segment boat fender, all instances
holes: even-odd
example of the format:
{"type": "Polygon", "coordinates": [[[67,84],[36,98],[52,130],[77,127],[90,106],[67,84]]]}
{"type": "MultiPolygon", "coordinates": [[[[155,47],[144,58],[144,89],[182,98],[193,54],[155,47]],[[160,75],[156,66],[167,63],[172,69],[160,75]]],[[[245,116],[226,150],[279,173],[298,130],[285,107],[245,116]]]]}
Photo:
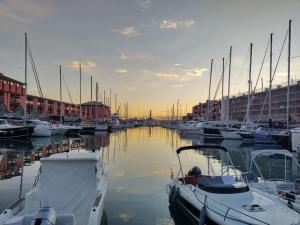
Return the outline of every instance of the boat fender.
{"type": "Polygon", "coordinates": [[[207,212],[206,205],[204,205],[201,210],[200,212],[199,225],[204,225],[205,223],[206,216],[207,212]]]}

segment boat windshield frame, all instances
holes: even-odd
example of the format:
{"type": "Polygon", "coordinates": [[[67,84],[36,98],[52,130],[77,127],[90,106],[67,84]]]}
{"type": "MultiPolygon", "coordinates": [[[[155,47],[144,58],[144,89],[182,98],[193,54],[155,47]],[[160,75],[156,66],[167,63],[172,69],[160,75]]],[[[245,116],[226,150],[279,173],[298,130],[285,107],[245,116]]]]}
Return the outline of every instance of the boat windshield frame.
{"type": "Polygon", "coordinates": [[[283,155],[286,157],[284,158],[285,164],[284,172],[285,176],[285,179],[279,179],[283,181],[288,181],[290,180],[286,179],[287,171],[286,160],[287,158],[291,158],[294,163],[296,163],[296,167],[300,169],[300,165],[292,153],[287,150],[270,149],[266,149],[264,150],[256,151],[251,153],[250,170],[251,173],[253,167],[255,166],[257,171],[258,171],[259,175],[262,179],[263,182],[270,180],[275,180],[273,179],[268,179],[266,180],[261,171],[256,159],[257,157],[262,156],[268,157],[274,155],[283,155]]]}
{"type": "MultiPolygon", "coordinates": [[[[237,173],[231,158],[229,154],[227,149],[225,147],[217,145],[192,145],[190,146],[183,146],[177,149],[176,151],[179,163],[180,169],[179,167],[179,171],[177,175],[177,178],[179,178],[179,174],[181,174],[183,178],[184,176],[183,169],[181,161],[180,156],[179,156],[182,151],[190,150],[203,151],[203,149],[209,149],[220,150],[225,152],[227,157],[228,158],[233,170],[235,177],[239,177],[237,173]]],[[[248,186],[243,177],[241,175],[240,177],[241,179],[244,184],[248,186]]]]}

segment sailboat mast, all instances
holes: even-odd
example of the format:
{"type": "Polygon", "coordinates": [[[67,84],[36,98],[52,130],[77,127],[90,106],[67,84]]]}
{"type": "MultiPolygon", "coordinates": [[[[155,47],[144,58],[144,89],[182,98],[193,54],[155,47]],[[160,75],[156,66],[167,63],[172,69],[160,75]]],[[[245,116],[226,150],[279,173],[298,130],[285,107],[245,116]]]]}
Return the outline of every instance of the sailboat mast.
{"type": "Polygon", "coordinates": [[[211,59],[210,75],[209,86],[209,92],[208,99],[207,114],[207,120],[211,119],[210,118],[210,109],[211,111],[210,106],[210,102],[211,88],[211,81],[212,75],[213,63],[213,59],[211,59]]]}
{"type": "Polygon", "coordinates": [[[269,76],[270,74],[269,81],[269,101],[268,116],[269,124],[269,128],[270,130],[271,116],[271,104],[272,98],[271,94],[272,84],[272,74],[273,76],[272,71],[272,54],[273,38],[273,33],[271,33],[270,36],[270,71],[268,72],[270,72],[269,76]]]}
{"type": "Polygon", "coordinates": [[[95,111],[95,118],[97,122],[97,115],[98,101],[98,88],[99,90],[98,86],[98,82],[96,82],[96,98],[95,111]]]}
{"type": "Polygon", "coordinates": [[[250,57],[249,72],[248,89],[248,99],[247,106],[246,119],[246,123],[248,127],[250,120],[250,102],[251,98],[252,82],[251,78],[252,70],[252,53],[253,45],[251,42],[250,47],[250,57]]]}
{"type": "Polygon", "coordinates": [[[59,65],[59,69],[60,81],[60,124],[62,124],[62,114],[63,116],[62,112],[63,114],[62,107],[62,79],[61,75],[62,77],[61,69],[61,65],[59,65]]]}
{"type": "Polygon", "coordinates": [[[221,119],[223,123],[224,117],[224,71],[225,67],[224,60],[224,56],[222,59],[222,83],[221,90],[222,88],[221,93],[222,91],[221,96],[221,101],[222,99],[221,104],[221,119]]]}
{"type": "Polygon", "coordinates": [[[25,96],[24,112],[24,124],[26,127],[27,121],[27,46],[28,48],[27,39],[27,33],[25,33],[25,94],[24,92],[25,96]]]}
{"type": "Polygon", "coordinates": [[[227,110],[227,129],[229,126],[229,116],[230,114],[229,115],[230,110],[229,112],[230,104],[230,90],[231,74],[231,64],[232,50],[232,46],[230,46],[229,62],[229,66],[228,79],[228,95],[227,110]]]}
{"type": "Polygon", "coordinates": [[[115,113],[117,113],[117,97],[115,93],[115,113]]]}
{"type": "Polygon", "coordinates": [[[291,26],[292,20],[289,20],[289,30],[288,41],[289,39],[288,46],[288,79],[287,96],[287,130],[289,126],[290,114],[290,67],[291,51],[291,26]]]}
{"type": "Polygon", "coordinates": [[[111,111],[111,89],[110,87],[109,100],[109,107],[111,111]]]}
{"type": "Polygon", "coordinates": [[[90,101],[91,101],[90,105],[91,111],[91,115],[90,113],[91,117],[91,121],[93,117],[92,114],[92,76],[90,77],[91,85],[91,94],[90,98],[91,97],[90,101]]]}
{"type": "Polygon", "coordinates": [[[81,120],[81,113],[82,109],[80,108],[82,108],[81,103],[81,75],[82,77],[81,70],[81,64],[79,64],[79,68],[80,82],[80,94],[79,99],[80,97],[79,101],[80,99],[80,104],[79,108],[80,112],[79,113],[79,117],[81,120]]]}

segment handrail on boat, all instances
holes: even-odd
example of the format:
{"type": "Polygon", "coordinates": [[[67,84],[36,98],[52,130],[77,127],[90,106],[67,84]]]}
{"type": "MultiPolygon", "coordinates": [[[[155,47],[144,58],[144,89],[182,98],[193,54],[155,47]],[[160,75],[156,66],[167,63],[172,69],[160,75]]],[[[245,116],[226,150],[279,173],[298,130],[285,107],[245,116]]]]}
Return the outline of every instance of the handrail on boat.
{"type": "MultiPolygon", "coordinates": [[[[233,218],[228,216],[230,210],[242,215],[249,218],[264,224],[266,225],[270,225],[270,224],[253,217],[237,210],[226,205],[207,195],[205,195],[205,203],[200,200],[196,194],[196,193],[194,190],[193,192],[196,198],[199,202],[207,207],[207,208],[215,213],[219,214],[219,215],[224,217],[224,222],[227,219],[229,219],[237,221],[237,220],[243,223],[248,224],[248,223],[241,220],[237,218],[233,218]],[[208,204],[206,203],[208,199],[210,199],[215,202],[226,208],[226,210],[225,215],[221,215],[223,214],[217,212],[209,207],[208,208],[208,204]]],[[[219,210],[223,210],[219,208],[219,210]]]]}

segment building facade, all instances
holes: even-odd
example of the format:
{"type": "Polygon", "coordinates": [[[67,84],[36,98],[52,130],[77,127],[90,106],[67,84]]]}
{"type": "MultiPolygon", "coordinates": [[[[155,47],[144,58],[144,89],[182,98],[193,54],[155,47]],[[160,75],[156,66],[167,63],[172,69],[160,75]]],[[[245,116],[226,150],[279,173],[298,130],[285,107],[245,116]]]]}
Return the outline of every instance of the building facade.
{"type": "MultiPolygon", "coordinates": [[[[207,112],[208,114],[208,101],[204,102],[206,103],[200,103],[197,105],[193,106],[192,110],[192,114],[194,118],[206,118],[208,117],[207,112]]],[[[210,113],[210,119],[215,120],[216,120],[220,119],[221,109],[220,101],[218,100],[211,100],[210,103],[210,108],[211,106],[210,113]]]]}
{"type": "MultiPolygon", "coordinates": [[[[283,84],[282,85],[278,85],[272,88],[271,93],[271,115],[272,121],[277,122],[287,122],[287,85],[283,84]]],[[[250,107],[250,120],[254,122],[268,122],[269,102],[269,90],[267,87],[266,89],[257,91],[254,95],[250,107]]],[[[240,121],[244,121],[246,115],[248,99],[248,95],[245,93],[237,96],[232,96],[229,100],[229,116],[230,120],[240,121]]],[[[292,122],[296,123],[300,123],[300,81],[291,80],[290,89],[290,113],[289,117],[292,122]]],[[[206,117],[207,111],[207,102],[205,103],[200,103],[193,107],[193,117],[206,117]]],[[[220,119],[221,115],[221,106],[222,102],[219,100],[217,100],[212,103],[212,119],[220,119]]],[[[227,106],[228,98],[225,97],[224,106],[227,106]]],[[[227,112],[227,107],[225,107],[224,112],[227,112]]]]}
{"type": "MultiPolygon", "coordinates": [[[[21,82],[8,77],[0,73],[0,110],[8,113],[13,112],[24,112],[25,104],[25,84],[21,82]]],[[[36,96],[31,95],[27,95],[27,113],[29,114],[34,113],[43,115],[54,116],[60,116],[60,112],[62,109],[62,116],[79,116],[79,106],[75,104],[64,102],[60,103],[60,101],[55,100],[47,98],[43,98],[36,96]]],[[[98,106],[96,108],[97,114],[94,113],[93,115],[103,119],[110,116],[110,111],[109,107],[101,103],[93,104],[98,106]]],[[[87,104],[83,104],[81,114],[83,119],[90,119],[90,114],[87,104]]]]}
{"type": "Polygon", "coordinates": [[[88,102],[81,104],[81,118],[87,120],[94,120],[92,121],[99,120],[107,120],[109,119],[111,114],[110,107],[99,102],[94,101],[92,102],[88,102]]]}

